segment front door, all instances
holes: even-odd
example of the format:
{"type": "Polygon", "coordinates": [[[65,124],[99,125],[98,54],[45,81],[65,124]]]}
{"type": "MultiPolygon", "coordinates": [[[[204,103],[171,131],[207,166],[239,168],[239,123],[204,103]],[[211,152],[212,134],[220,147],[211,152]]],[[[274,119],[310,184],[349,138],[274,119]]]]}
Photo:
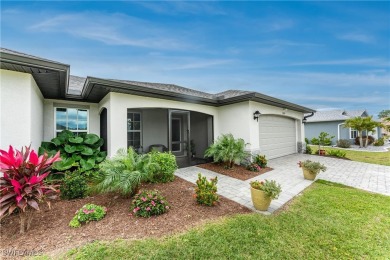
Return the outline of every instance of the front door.
{"type": "Polygon", "coordinates": [[[190,112],[188,111],[174,110],[170,110],[169,113],[169,143],[168,141],[169,146],[169,150],[176,156],[179,167],[184,167],[190,165],[190,141],[189,143],[190,137],[190,112]]]}

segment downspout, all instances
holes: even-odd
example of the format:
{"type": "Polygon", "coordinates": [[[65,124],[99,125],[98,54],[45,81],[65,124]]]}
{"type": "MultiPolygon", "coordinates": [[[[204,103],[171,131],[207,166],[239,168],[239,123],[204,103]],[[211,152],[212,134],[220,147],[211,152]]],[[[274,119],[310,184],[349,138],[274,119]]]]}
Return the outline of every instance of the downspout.
{"type": "Polygon", "coordinates": [[[303,124],[307,122],[307,118],[312,117],[314,114],[314,112],[311,112],[310,115],[304,116],[304,117],[302,121],[303,124]]]}

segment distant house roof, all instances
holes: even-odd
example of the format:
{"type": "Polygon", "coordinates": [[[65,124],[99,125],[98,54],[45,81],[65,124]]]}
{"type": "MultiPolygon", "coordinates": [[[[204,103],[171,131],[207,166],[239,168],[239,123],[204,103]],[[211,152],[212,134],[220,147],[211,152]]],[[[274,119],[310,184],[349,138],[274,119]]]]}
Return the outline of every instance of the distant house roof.
{"type": "Polygon", "coordinates": [[[343,121],[350,118],[357,117],[367,117],[368,115],[367,111],[365,110],[330,110],[326,111],[316,111],[312,117],[307,117],[307,123],[315,122],[332,121],[343,121]]]}
{"type": "Polygon", "coordinates": [[[87,78],[69,75],[70,66],[68,65],[3,48],[0,48],[0,54],[1,68],[3,69],[23,72],[32,74],[43,94],[45,98],[58,99],[68,99],[98,103],[105,96],[110,92],[114,92],[167,99],[217,106],[221,106],[246,101],[254,101],[297,111],[305,113],[314,112],[315,110],[256,92],[239,90],[230,90],[215,94],[212,94],[172,84],[155,83],[124,80],[104,79],[88,76],[87,78]]]}

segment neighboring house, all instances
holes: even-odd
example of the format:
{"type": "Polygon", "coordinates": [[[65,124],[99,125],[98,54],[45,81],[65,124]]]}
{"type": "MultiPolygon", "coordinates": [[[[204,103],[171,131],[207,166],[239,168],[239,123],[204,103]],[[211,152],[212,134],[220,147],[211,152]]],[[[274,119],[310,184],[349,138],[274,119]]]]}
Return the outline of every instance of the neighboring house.
{"type": "Polygon", "coordinates": [[[182,87],[176,85],[96,78],[92,77],[83,78],[70,75],[70,66],[65,64],[1,48],[0,53],[1,69],[0,104],[0,148],[4,149],[11,144],[17,147],[31,144],[36,150],[43,140],[48,141],[65,128],[77,133],[96,133],[106,140],[103,149],[108,151],[109,156],[114,155],[118,149],[133,146],[141,152],[147,152],[152,145],[163,145],[173,152],[182,163],[190,162],[190,140],[195,144],[196,156],[202,158],[207,147],[221,134],[231,133],[237,138],[243,138],[248,145],[248,152],[265,154],[269,159],[298,152],[297,143],[304,140],[304,129],[301,122],[305,113],[315,112],[312,109],[251,91],[231,90],[216,94],[211,94],[182,87]]]}
{"type": "MultiPolygon", "coordinates": [[[[353,129],[344,127],[345,120],[356,117],[367,117],[369,116],[366,110],[330,110],[328,111],[319,111],[315,112],[313,116],[307,117],[307,121],[305,124],[305,137],[309,139],[309,142],[313,137],[317,138],[321,132],[325,132],[334,137],[332,140],[332,144],[336,144],[338,140],[343,139],[350,140],[353,145],[355,139],[358,135],[357,131],[353,129]]],[[[380,136],[380,128],[379,127],[375,133],[368,133],[376,139],[380,136]]],[[[365,135],[364,131],[362,135],[365,135]]]]}
{"type": "Polygon", "coordinates": [[[389,132],[390,126],[390,121],[386,120],[384,119],[386,118],[381,118],[380,121],[385,127],[381,128],[381,131],[382,137],[387,138],[390,136],[390,130],[389,132]]]}

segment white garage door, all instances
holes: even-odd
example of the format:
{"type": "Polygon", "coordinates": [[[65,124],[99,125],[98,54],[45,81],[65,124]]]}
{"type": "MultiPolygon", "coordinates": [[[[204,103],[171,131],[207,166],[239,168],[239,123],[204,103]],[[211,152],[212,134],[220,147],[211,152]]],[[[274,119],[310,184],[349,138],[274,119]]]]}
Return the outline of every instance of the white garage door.
{"type": "Polygon", "coordinates": [[[265,154],[268,159],[275,158],[291,154],[296,153],[297,146],[296,139],[296,125],[295,120],[290,118],[277,116],[273,116],[261,115],[259,118],[259,142],[260,150],[261,154],[265,154]]]}

